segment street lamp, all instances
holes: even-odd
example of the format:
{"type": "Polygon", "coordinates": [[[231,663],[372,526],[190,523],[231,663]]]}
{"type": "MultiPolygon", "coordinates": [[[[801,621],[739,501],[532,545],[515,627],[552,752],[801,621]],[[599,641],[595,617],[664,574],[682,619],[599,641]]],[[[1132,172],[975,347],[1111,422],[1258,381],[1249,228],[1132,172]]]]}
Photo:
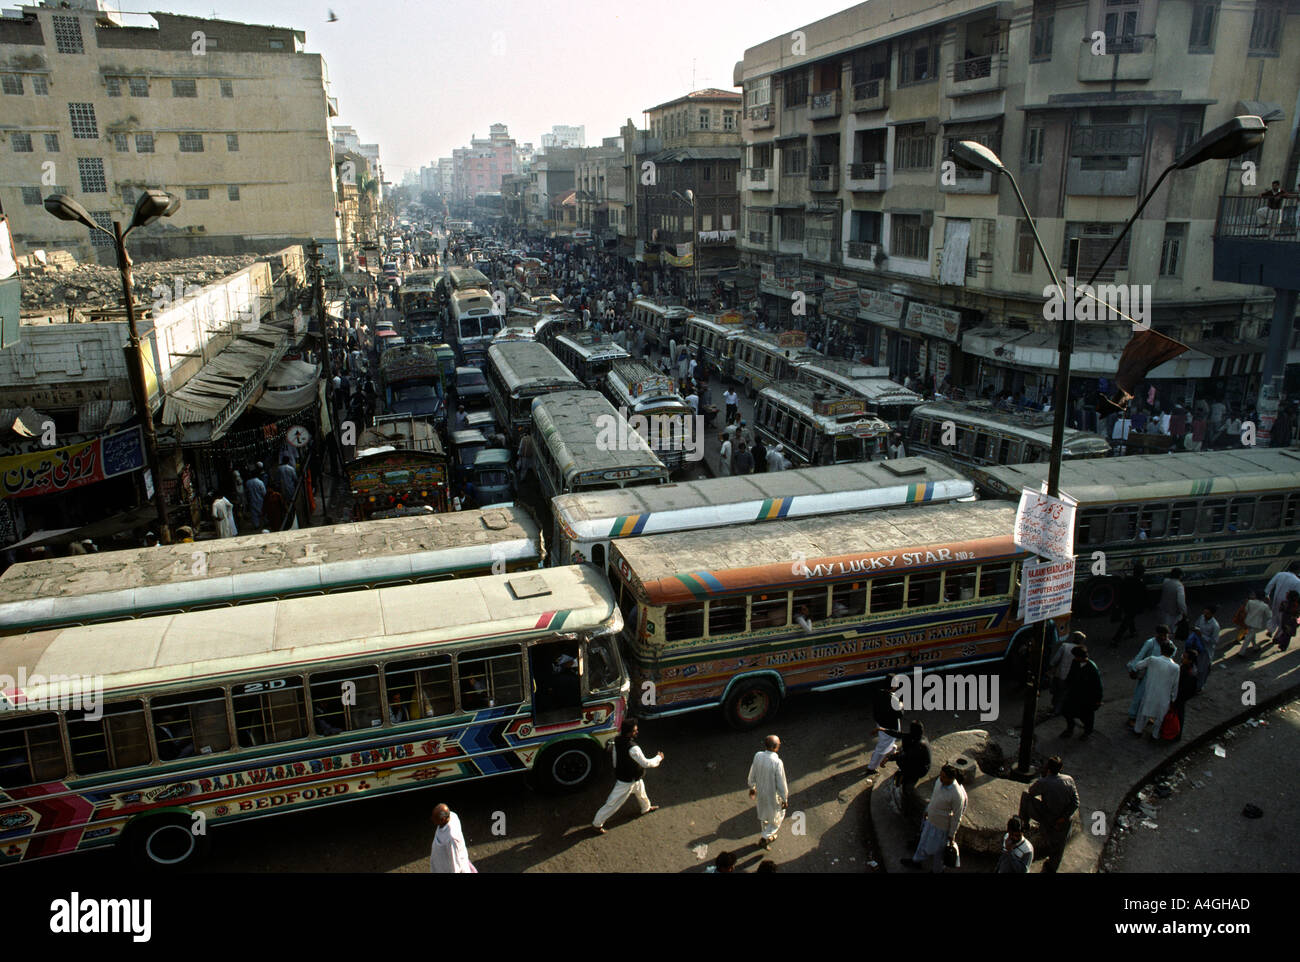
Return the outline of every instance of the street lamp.
{"type": "MultiPolygon", "coordinates": [[[[1211,159],[1223,159],[1239,156],[1262,143],[1265,133],[1262,119],[1255,116],[1239,116],[1204,135],[1163,171],[1099,263],[1087,283],[1093,283],[1109,258],[1168,174],[1175,170],[1187,169],[1211,159]]],[[[1067,406],[1069,399],[1069,364],[1074,342],[1074,313],[1072,309],[1064,312],[1066,318],[1060,323],[1052,440],[1047,491],[1049,497],[1058,498],[1067,406]]],[[[951,155],[956,162],[968,168],[1005,175],[1010,183],[1058,294],[1064,298],[1065,293],[1050,259],[1044,249],[1034,221],[1015,178],[992,149],[967,139],[952,146],[951,155]]],[[[1026,775],[1029,770],[1048,620],[1039,623],[1029,658],[1030,671],[1023,715],[1017,770],[1026,775]]]]}
{"type": "Polygon", "coordinates": [[[696,196],[694,191],[688,188],[684,194],[675,190],[671,194],[690,206],[692,210],[692,237],[691,246],[694,280],[694,295],[695,305],[698,309],[700,298],[700,284],[699,265],[697,211],[696,196]]]}
{"type": "Polygon", "coordinates": [[[153,499],[158,515],[160,541],[164,544],[172,543],[166,499],[163,488],[153,417],[149,408],[143,361],[135,314],[133,284],[130,271],[131,261],[125,246],[125,237],[137,227],[146,226],[161,218],[172,216],[180,206],[180,199],[164,191],[151,189],[143,192],[136,203],[128,227],[123,231],[120,221],[114,221],[111,232],[95,221],[83,206],[65,195],[57,194],[46,197],[43,202],[45,210],[60,220],[77,222],[113,238],[117,263],[122,283],[130,338],[126,351],[128,368],[132,379],[137,413],[141,421],[146,456],[154,487],[153,499]]]}

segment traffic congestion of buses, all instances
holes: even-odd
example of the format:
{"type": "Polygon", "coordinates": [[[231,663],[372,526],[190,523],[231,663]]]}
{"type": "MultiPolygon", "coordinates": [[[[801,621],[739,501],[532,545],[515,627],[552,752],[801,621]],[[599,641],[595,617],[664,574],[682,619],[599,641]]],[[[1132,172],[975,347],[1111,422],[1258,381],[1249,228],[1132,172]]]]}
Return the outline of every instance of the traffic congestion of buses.
{"type": "MultiPolygon", "coordinates": [[[[715,709],[729,726],[748,730],[771,720],[790,697],[867,682],[898,668],[988,664],[1023,672],[1030,631],[1019,618],[1020,568],[1031,556],[1011,538],[1019,495],[1044,483],[1051,444],[1050,416],[1007,412],[979,402],[927,401],[876,368],[818,354],[799,331],[764,331],[738,310],[706,315],[680,305],[633,298],[615,330],[568,309],[556,292],[550,250],[512,250],[466,223],[447,224],[441,268],[391,275],[398,320],[377,347],[384,412],[366,427],[348,468],[355,518],[349,524],[15,564],[0,579],[0,672],[9,709],[0,720],[0,864],[119,844],[147,866],[182,865],[203,849],[192,819],[216,825],[490,775],[528,771],[540,786],[567,791],[589,783],[623,720],[715,709]],[[682,425],[705,410],[689,388],[633,345],[691,354],[753,400],[752,435],[787,452],[790,470],[700,477],[685,434],[651,437],[640,427],[656,415],[682,425]]],[[[1115,457],[1101,436],[1068,431],[1060,489],[1078,502],[1076,608],[1103,614],[1115,606],[1117,580],[1140,557],[1151,585],[1179,567],[1190,584],[1266,580],[1300,553],[1300,450],[1276,448],[1115,457]],[[1109,556],[1109,574],[1094,574],[1093,552],[1109,556]]]]}

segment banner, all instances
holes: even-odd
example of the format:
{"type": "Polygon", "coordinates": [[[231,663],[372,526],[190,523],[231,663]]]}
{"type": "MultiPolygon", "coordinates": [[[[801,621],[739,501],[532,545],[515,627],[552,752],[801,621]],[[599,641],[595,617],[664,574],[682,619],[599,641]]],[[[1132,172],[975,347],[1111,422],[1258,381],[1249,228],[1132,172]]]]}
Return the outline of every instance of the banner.
{"type": "Polygon", "coordinates": [[[1026,625],[1051,619],[1071,613],[1075,575],[1075,560],[1064,561],[1025,562],[1022,569],[1020,616],[1026,625]]]}
{"type": "Polygon", "coordinates": [[[904,297],[894,294],[863,287],[858,290],[860,316],[870,320],[885,323],[891,326],[898,326],[905,301],[904,297]]]}
{"type": "Polygon", "coordinates": [[[0,459],[0,498],[37,496],[61,492],[141,469],[145,462],[142,431],[138,426],[111,435],[67,447],[0,459]]]}
{"type": "Polygon", "coordinates": [[[927,304],[912,302],[909,306],[904,323],[904,328],[942,338],[955,342],[958,340],[961,313],[927,304]]]}

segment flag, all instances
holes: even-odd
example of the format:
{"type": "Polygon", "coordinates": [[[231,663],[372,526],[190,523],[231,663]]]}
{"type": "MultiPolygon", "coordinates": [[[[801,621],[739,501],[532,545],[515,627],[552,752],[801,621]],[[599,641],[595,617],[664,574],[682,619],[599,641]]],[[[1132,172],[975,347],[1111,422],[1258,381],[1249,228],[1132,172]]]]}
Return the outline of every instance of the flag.
{"type": "Polygon", "coordinates": [[[1163,363],[1177,357],[1188,350],[1188,346],[1152,329],[1140,331],[1132,337],[1122,353],[1115,378],[1114,390],[1109,396],[1099,393],[1098,410],[1101,414],[1125,410],[1141,382],[1151,370],[1163,363]]]}

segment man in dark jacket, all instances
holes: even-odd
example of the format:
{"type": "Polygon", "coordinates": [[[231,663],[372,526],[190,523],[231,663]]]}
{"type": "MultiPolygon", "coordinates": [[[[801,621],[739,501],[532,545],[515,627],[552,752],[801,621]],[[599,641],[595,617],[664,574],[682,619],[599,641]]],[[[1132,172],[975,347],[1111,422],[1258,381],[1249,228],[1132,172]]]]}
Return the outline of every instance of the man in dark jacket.
{"type": "Polygon", "coordinates": [[[900,796],[900,806],[905,817],[913,818],[921,814],[924,809],[924,803],[916,789],[917,782],[928,774],[931,764],[931,755],[928,740],[924,738],[924,725],[914,720],[905,736],[898,730],[889,731],[890,736],[903,739],[893,756],[899,766],[895,778],[900,796]]]}
{"type": "Polygon", "coordinates": [[[1121,641],[1136,636],[1135,619],[1145,610],[1147,594],[1144,577],[1145,569],[1140,560],[1135,560],[1130,571],[1120,582],[1117,601],[1122,615],[1120,623],[1111,642],[1111,648],[1118,647],[1121,641]]]}
{"type": "Polygon", "coordinates": [[[1062,714],[1066,720],[1067,726],[1060,737],[1067,738],[1072,736],[1076,719],[1084,722],[1081,737],[1086,737],[1093,732],[1095,712],[1103,701],[1103,687],[1099,669],[1089,658],[1086,645],[1077,644],[1072,654],[1074,662],[1067,677],[1062,705],[1062,714]]]}

